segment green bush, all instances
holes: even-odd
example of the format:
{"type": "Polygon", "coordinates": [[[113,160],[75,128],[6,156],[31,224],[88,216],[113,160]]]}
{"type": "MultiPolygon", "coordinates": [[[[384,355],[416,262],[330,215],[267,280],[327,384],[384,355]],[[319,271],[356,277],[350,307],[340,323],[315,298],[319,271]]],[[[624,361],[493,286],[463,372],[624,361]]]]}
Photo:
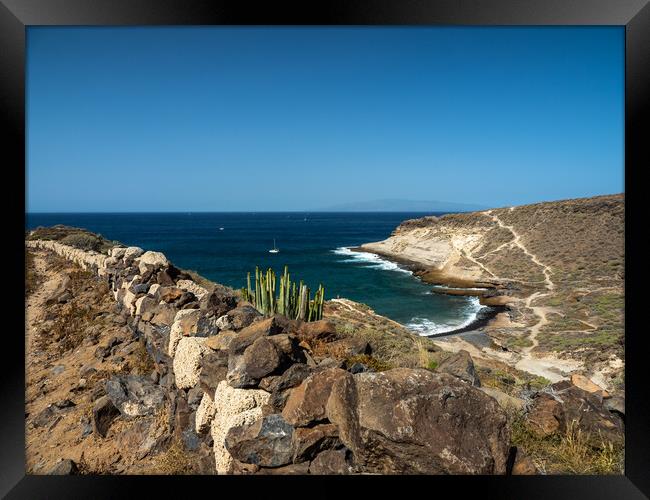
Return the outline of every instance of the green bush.
{"type": "Polygon", "coordinates": [[[97,251],[101,248],[102,240],[94,235],[86,233],[74,233],[66,236],[61,239],[60,243],[80,249],[85,250],[92,250],[97,251]]]}

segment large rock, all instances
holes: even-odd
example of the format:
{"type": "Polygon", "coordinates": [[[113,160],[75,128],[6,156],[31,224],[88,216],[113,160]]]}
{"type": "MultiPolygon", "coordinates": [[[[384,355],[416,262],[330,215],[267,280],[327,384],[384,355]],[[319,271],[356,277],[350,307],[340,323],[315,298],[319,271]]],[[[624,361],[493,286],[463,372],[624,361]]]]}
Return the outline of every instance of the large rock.
{"type": "Polygon", "coordinates": [[[350,463],[349,455],[349,451],[344,448],[337,450],[326,450],[322,452],[311,462],[309,470],[311,475],[345,475],[352,474],[354,471],[350,463]]]}
{"type": "Polygon", "coordinates": [[[312,343],[319,341],[322,342],[329,342],[334,341],[337,337],[336,327],[333,323],[327,320],[321,320],[313,322],[306,322],[302,323],[297,331],[297,334],[301,341],[305,341],[312,343]]]}
{"type": "Polygon", "coordinates": [[[106,382],[105,390],[107,395],[123,416],[131,418],[154,414],[162,405],[165,397],[164,389],[150,380],[147,376],[128,375],[126,376],[114,376],[106,382]]]}
{"type": "Polygon", "coordinates": [[[174,302],[180,298],[185,292],[181,289],[177,287],[173,286],[163,286],[158,289],[157,294],[158,298],[162,301],[166,303],[170,303],[174,302]]]}
{"type": "Polygon", "coordinates": [[[523,399],[512,396],[504,392],[494,388],[488,387],[480,387],[480,390],[485,393],[494,398],[501,407],[505,409],[514,409],[519,411],[524,409],[525,405],[525,401],[523,399]]]}
{"type": "MultiPolygon", "coordinates": [[[[225,351],[215,351],[209,350],[203,353],[200,361],[199,374],[199,383],[202,390],[207,393],[213,394],[221,381],[226,380],[228,369],[228,353],[225,351]]],[[[204,345],[208,343],[206,341],[204,345]]]]}
{"type": "Polygon", "coordinates": [[[79,473],[79,471],[76,463],[69,459],[59,460],[55,465],[48,473],[48,475],[75,475],[79,473]]]}
{"type": "Polygon", "coordinates": [[[138,257],[144,253],[143,249],[139,247],[132,246],[126,248],[122,256],[124,262],[128,264],[138,257]]]}
{"type": "Polygon", "coordinates": [[[200,302],[200,308],[209,316],[220,317],[236,307],[237,303],[236,297],[221,290],[216,290],[203,296],[200,302]]]}
{"type": "Polygon", "coordinates": [[[472,359],[468,351],[464,350],[459,350],[459,351],[451,355],[440,363],[437,371],[445,372],[450,374],[465,381],[473,386],[480,387],[480,380],[475,370],[475,367],[472,359]]]}
{"type": "Polygon", "coordinates": [[[264,316],[251,305],[247,304],[241,304],[229,311],[224,315],[218,318],[220,324],[220,328],[226,330],[233,330],[237,331],[249,326],[254,322],[262,318],[264,316]]]}
{"type": "Polygon", "coordinates": [[[259,387],[269,392],[283,391],[296,386],[302,383],[304,379],[308,377],[312,373],[312,369],[307,365],[303,363],[297,363],[292,365],[280,375],[267,377],[260,381],[259,387]]]}
{"type": "Polygon", "coordinates": [[[231,388],[226,381],[222,381],[217,388],[214,399],[215,413],[212,421],[211,433],[215,458],[216,473],[223,474],[229,473],[233,465],[233,459],[225,446],[225,437],[231,428],[256,421],[262,414],[261,407],[268,401],[269,395],[266,391],[251,389],[250,390],[231,388]]]}
{"type": "Polygon", "coordinates": [[[208,290],[197,284],[194,281],[186,279],[181,279],[176,282],[177,286],[182,289],[190,292],[194,294],[199,300],[208,293],[208,290]]]}
{"type": "Polygon", "coordinates": [[[342,339],[323,345],[323,349],[326,354],[332,357],[343,359],[355,356],[371,353],[371,345],[366,341],[357,337],[347,337],[342,339]]]}
{"type": "Polygon", "coordinates": [[[338,380],[346,376],[347,372],[341,369],[335,368],[330,368],[315,373],[306,378],[299,386],[292,389],[282,412],[283,416],[287,422],[296,427],[305,426],[325,420],[327,417],[326,410],[326,406],[333,384],[338,380]]]}
{"type": "Polygon", "coordinates": [[[216,351],[221,350],[228,350],[233,339],[237,337],[237,333],[233,331],[226,330],[218,333],[218,334],[209,336],[206,340],[205,345],[211,349],[216,351]]]}
{"type": "Polygon", "coordinates": [[[244,350],[255,342],[258,338],[283,333],[285,329],[285,324],[276,316],[264,320],[256,322],[240,331],[238,335],[230,342],[229,349],[233,354],[243,354],[244,350]]]}
{"type": "Polygon", "coordinates": [[[163,253],[159,252],[151,251],[147,251],[139,257],[138,262],[138,267],[141,274],[151,271],[159,269],[163,267],[167,267],[169,263],[167,259],[163,253]]]}
{"type": "Polygon", "coordinates": [[[105,437],[111,424],[120,414],[120,410],[116,407],[108,396],[102,396],[94,403],[92,412],[93,420],[93,429],[96,434],[102,437],[105,437]]]}
{"type": "Polygon", "coordinates": [[[153,297],[148,295],[137,298],[134,304],[135,306],[135,314],[140,316],[142,320],[149,321],[154,317],[155,311],[159,301],[153,297]]]}
{"type": "Polygon", "coordinates": [[[271,374],[281,365],[284,355],[273,342],[266,337],[260,337],[248,347],[244,351],[243,355],[231,355],[229,361],[229,367],[227,379],[231,386],[240,388],[245,387],[251,387],[257,385],[260,379],[271,374]]]}
{"type": "Polygon", "coordinates": [[[253,464],[264,467],[277,467],[288,464],[292,461],[293,454],[292,441],[294,429],[278,414],[258,418],[253,421],[230,429],[225,438],[225,446],[231,456],[241,462],[253,464]]]}
{"type": "Polygon", "coordinates": [[[590,393],[595,395],[601,398],[606,398],[610,397],[609,393],[601,387],[590,380],[590,379],[583,375],[577,374],[571,374],[571,383],[583,390],[590,393]]]}
{"type": "Polygon", "coordinates": [[[338,428],[334,425],[330,423],[317,425],[313,427],[303,427],[295,429],[293,436],[293,461],[296,463],[311,460],[320,452],[328,449],[332,449],[341,445],[338,435],[338,428]]]}
{"type": "Polygon", "coordinates": [[[177,312],[173,323],[170,330],[168,349],[168,353],[170,357],[174,357],[177,345],[180,340],[183,336],[189,336],[196,333],[196,325],[201,315],[201,311],[189,309],[190,310],[182,310],[177,312]]]}
{"type": "Polygon", "coordinates": [[[207,392],[204,393],[198,408],[196,411],[195,420],[195,429],[198,434],[202,434],[208,431],[212,422],[216,409],[213,398],[207,392]]]}
{"type": "Polygon", "coordinates": [[[199,382],[201,359],[204,354],[208,352],[208,348],[204,347],[205,338],[193,337],[182,337],[178,343],[173,361],[173,369],[177,387],[181,389],[188,389],[193,387],[199,382]]]}
{"type": "Polygon", "coordinates": [[[590,442],[596,446],[600,446],[602,440],[614,443],[622,443],[624,436],[623,422],[618,415],[609,411],[603,404],[601,397],[583,390],[568,381],[561,381],[552,385],[549,392],[541,392],[536,395],[527,416],[527,420],[529,429],[539,435],[546,436],[555,433],[565,433],[573,424],[583,431],[590,442]]]}
{"type": "Polygon", "coordinates": [[[338,426],[341,440],[353,453],[355,464],[365,472],[391,474],[505,474],[509,448],[509,432],[506,415],[496,401],[470,385],[450,375],[421,369],[398,368],[378,373],[361,373],[353,376],[347,373],[334,382],[327,404],[327,418],[338,426]]]}

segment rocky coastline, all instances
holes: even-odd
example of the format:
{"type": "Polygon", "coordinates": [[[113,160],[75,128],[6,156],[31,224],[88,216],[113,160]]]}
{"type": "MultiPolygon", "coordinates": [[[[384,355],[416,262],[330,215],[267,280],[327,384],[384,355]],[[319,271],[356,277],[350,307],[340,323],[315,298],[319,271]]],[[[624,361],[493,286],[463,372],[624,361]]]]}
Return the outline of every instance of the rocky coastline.
{"type": "MultiPolygon", "coordinates": [[[[623,423],[619,415],[605,406],[612,398],[584,384],[541,388],[512,396],[494,387],[483,387],[494,373],[477,365],[466,350],[446,354],[432,344],[418,344],[422,355],[440,360],[427,368],[383,363],[381,354],[398,340],[390,330],[377,336],[377,325],[399,328],[346,300],[330,301],[323,320],[306,324],[280,316],[264,317],[232,289],[200,279],[175,267],[162,253],[116,244],[100,251],[79,249],[56,240],[38,239],[38,232],[27,235],[26,250],[48,281],[30,288],[37,290],[28,299],[28,356],[35,356],[27,368],[27,408],[28,468],[31,473],[160,473],[161,463],[170,464],[165,473],[232,474],[529,474],[544,472],[523,447],[512,444],[517,434],[511,415],[512,405],[525,410],[525,428],[543,438],[567,431],[576,406],[590,404],[589,418],[578,415],[586,432],[598,433],[607,428],[612,442],[621,447],[623,423]],[[345,335],[337,325],[348,309],[357,321],[345,335]],[[52,438],[56,456],[43,445],[52,438]],[[558,391],[564,391],[562,398],[551,397],[558,391]]],[[[408,332],[400,339],[413,344],[408,332]]]]}

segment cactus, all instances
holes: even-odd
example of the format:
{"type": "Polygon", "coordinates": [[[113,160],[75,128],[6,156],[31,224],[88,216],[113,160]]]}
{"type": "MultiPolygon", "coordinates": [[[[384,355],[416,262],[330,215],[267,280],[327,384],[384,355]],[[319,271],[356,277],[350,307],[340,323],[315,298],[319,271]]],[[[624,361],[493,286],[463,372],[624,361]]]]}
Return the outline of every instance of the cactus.
{"type": "Polygon", "coordinates": [[[297,319],[305,321],[316,321],[322,318],[324,297],[324,287],[320,284],[312,300],[310,300],[310,288],[302,281],[298,283],[292,280],[286,265],[279,281],[279,288],[276,287],[277,279],[275,272],[270,268],[263,272],[257,266],[255,270],[255,286],[253,291],[251,280],[251,273],[247,274],[246,287],[242,288],[242,297],[253,304],[256,309],[266,316],[270,316],[274,314],[280,314],[291,319],[297,319]],[[276,289],[279,294],[276,296],[276,289]]]}

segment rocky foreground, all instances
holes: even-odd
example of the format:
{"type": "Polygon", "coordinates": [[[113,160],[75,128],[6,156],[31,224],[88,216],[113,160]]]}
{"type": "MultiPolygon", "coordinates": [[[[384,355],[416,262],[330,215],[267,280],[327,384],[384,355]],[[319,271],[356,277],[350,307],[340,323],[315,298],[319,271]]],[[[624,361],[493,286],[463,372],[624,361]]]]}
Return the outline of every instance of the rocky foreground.
{"type": "MultiPolygon", "coordinates": [[[[410,220],[403,222],[387,240],[362,245],[362,250],[379,254],[411,266],[422,279],[435,285],[433,292],[480,295],[482,305],[499,306],[502,310],[485,330],[497,348],[473,349],[472,355],[501,361],[522,371],[541,376],[554,382],[568,379],[573,374],[585,375],[605,389],[622,392],[624,387],[624,198],[622,194],[569,200],[410,220]]],[[[471,348],[457,338],[448,340],[446,349],[471,348]]]]}
{"type": "Polygon", "coordinates": [[[328,302],[324,321],[305,323],[262,315],[234,291],[178,269],[161,253],[117,245],[98,251],[84,250],[50,239],[39,239],[36,231],[26,243],[30,263],[27,270],[27,376],[26,407],[27,467],[29,473],[226,474],[526,474],[557,472],[621,472],[624,410],[609,394],[579,378],[537,388],[529,380],[516,396],[496,388],[490,380],[507,374],[476,366],[468,352],[442,353],[432,342],[415,340],[403,328],[344,298],[328,302]],[[580,459],[564,458],[564,436],[575,438],[574,429],[579,428],[580,459]],[[588,462],[589,469],[574,469],[575,464],[588,462]]]}

